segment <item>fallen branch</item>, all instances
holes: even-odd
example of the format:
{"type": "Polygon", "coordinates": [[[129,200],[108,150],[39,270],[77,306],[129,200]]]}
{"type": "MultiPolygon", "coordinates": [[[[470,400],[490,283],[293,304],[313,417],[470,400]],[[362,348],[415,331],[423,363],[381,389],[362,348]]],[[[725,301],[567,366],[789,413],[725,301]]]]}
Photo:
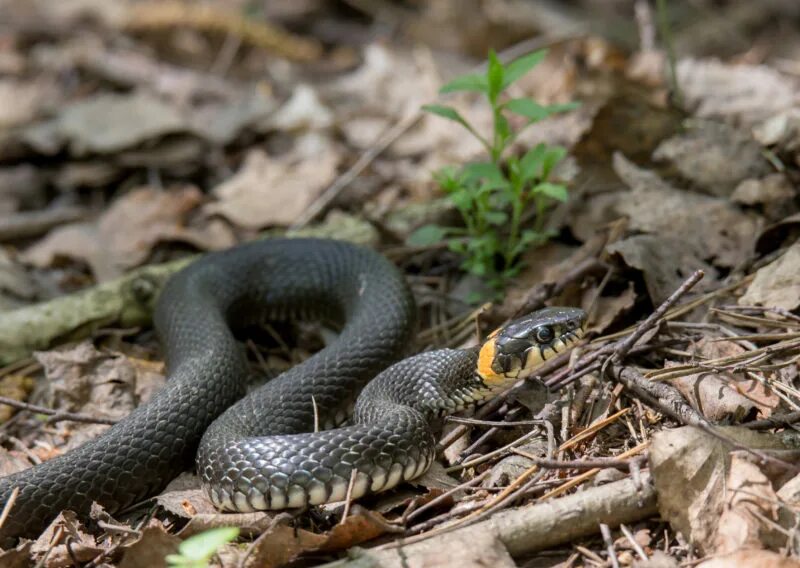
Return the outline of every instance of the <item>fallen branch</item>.
{"type": "Polygon", "coordinates": [[[72,207],[62,207],[33,211],[19,212],[0,218],[0,241],[4,242],[19,239],[37,237],[60,225],[81,220],[87,216],[87,212],[84,208],[72,207]]]}
{"type": "Polygon", "coordinates": [[[46,422],[52,423],[63,421],[112,425],[119,421],[111,418],[95,417],[83,414],[59,411],[52,409],[27,403],[3,396],[0,396],[0,404],[7,405],[18,409],[49,416],[46,422]]]}
{"type": "Polygon", "coordinates": [[[361,551],[358,558],[326,564],[330,568],[388,567],[397,566],[421,566],[434,565],[448,556],[448,550],[465,547],[472,551],[474,542],[483,542],[488,534],[506,549],[509,554],[516,557],[537,551],[549,549],[597,533],[601,523],[614,527],[648,518],[657,513],[655,491],[648,475],[643,475],[640,491],[632,479],[626,479],[540,504],[501,512],[486,520],[467,527],[455,529],[412,544],[406,544],[401,540],[371,550],[361,551]]]}
{"type": "Polygon", "coordinates": [[[58,341],[87,337],[95,330],[113,324],[130,327],[146,324],[150,319],[156,298],[167,278],[188,264],[195,257],[190,257],[167,263],[143,267],[115,280],[75,293],[59,297],[52,300],[4,313],[0,321],[0,365],[7,365],[26,357],[36,350],[47,349],[58,341]]]}

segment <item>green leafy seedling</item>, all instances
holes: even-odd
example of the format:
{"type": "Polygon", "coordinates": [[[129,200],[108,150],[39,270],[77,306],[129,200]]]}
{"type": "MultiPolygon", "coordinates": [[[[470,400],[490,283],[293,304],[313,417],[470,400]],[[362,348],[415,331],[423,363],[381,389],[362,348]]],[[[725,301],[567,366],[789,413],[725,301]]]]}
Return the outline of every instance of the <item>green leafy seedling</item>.
{"type": "Polygon", "coordinates": [[[487,161],[443,168],[434,174],[434,178],[461,215],[464,227],[423,226],[409,236],[409,244],[420,246],[446,241],[450,249],[462,256],[464,269],[483,278],[497,290],[501,290],[509,278],[518,273],[520,256],[528,247],[544,243],[551,236],[544,230],[546,210],[554,201],[567,201],[567,187],[551,180],[553,169],[567,154],[562,147],[539,144],[520,157],[507,155],[510,147],[524,128],[547,117],[578,108],[576,103],[542,105],[529,98],[507,98],[505,90],[543,60],[546,51],[534,52],[504,65],[494,52],[490,50],[486,72],[482,74],[468,74],[455,78],[440,89],[440,93],[471,92],[482,93],[492,110],[493,126],[490,136],[483,135],[453,107],[437,104],[423,105],[423,110],[447,119],[464,128],[481,143],[489,156],[487,161]],[[522,125],[513,129],[509,116],[523,117],[522,125]],[[532,211],[535,216],[532,225],[525,223],[526,215],[532,211]]]}
{"type": "Polygon", "coordinates": [[[167,555],[166,560],[169,566],[185,568],[206,568],[211,558],[221,547],[237,538],[239,534],[239,529],[235,527],[223,527],[208,530],[188,538],[179,545],[179,553],[167,555]]]}

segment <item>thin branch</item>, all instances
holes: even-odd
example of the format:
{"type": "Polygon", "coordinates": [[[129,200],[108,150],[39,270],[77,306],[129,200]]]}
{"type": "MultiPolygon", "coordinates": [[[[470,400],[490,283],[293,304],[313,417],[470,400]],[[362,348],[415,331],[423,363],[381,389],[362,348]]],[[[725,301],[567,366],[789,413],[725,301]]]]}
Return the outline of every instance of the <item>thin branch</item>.
{"type": "Polygon", "coordinates": [[[53,423],[63,421],[69,421],[81,423],[89,423],[109,425],[113,425],[117,423],[118,419],[89,416],[84,414],[58,411],[50,408],[34,405],[3,396],[0,396],[0,404],[8,405],[15,408],[49,416],[47,423],[53,423]]]}

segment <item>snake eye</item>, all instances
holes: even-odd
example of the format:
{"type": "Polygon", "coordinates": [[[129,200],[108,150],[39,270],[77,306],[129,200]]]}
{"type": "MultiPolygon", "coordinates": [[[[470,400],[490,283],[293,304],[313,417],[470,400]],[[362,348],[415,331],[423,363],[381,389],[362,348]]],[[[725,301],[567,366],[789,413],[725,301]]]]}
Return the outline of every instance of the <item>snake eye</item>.
{"type": "Polygon", "coordinates": [[[548,326],[541,326],[536,331],[536,340],[541,343],[549,343],[553,339],[554,335],[552,328],[548,326]]]}

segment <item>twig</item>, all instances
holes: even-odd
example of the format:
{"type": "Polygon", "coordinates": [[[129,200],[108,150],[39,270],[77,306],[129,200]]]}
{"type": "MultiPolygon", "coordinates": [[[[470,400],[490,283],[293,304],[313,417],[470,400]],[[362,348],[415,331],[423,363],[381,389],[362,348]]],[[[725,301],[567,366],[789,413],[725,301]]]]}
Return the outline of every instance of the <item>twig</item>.
{"type": "Polygon", "coordinates": [[[497,456],[502,455],[508,452],[518,445],[539,434],[539,430],[533,430],[518,438],[512,442],[498,449],[472,460],[446,468],[445,472],[450,473],[461,470],[466,468],[475,466],[490,460],[497,456]]]}
{"type": "MultiPolygon", "coordinates": [[[[412,537],[398,540],[364,552],[366,556],[374,557],[381,564],[380,560],[397,562],[397,551],[391,549],[402,547],[404,555],[409,556],[440,548],[445,541],[468,543],[487,533],[496,535],[512,556],[519,556],[540,550],[546,550],[588,535],[595,534],[600,523],[616,526],[621,523],[630,523],[647,518],[657,513],[655,490],[645,474],[642,487],[638,489],[632,480],[628,479],[593,488],[559,499],[506,511],[496,514],[492,518],[467,527],[451,526],[412,537]]],[[[345,566],[347,561],[327,565],[331,568],[345,566]]]]}
{"type": "Polygon", "coordinates": [[[0,218],[0,241],[6,241],[36,237],[59,225],[81,220],[87,216],[87,210],[76,207],[61,207],[34,211],[19,212],[0,218]]]}
{"type": "Polygon", "coordinates": [[[659,321],[674,304],[705,276],[703,270],[696,270],[693,274],[682,283],[675,292],[668,297],[661,305],[642,322],[635,329],[629,336],[621,340],[614,349],[614,353],[610,360],[615,363],[620,363],[639,339],[651,329],[655,327],[659,321]]]}
{"type": "Polygon", "coordinates": [[[620,566],[615,551],[614,543],[612,537],[609,526],[604,523],[600,523],[599,526],[601,534],[607,550],[609,560],[613,568],[620,568],[620,566]]]}
{"type": "Polygon", "coordinates": [[[83,423],[89,423],[111,425],[117,424],[118,420],[110,418],[95,417],[83,414],[59,411],[45,407],[34,405],[3,396],[0,396],[0,404],[8,405],[15,408],[49,416],[47,423],[53,423],[63,421],[69,421],[83,423]]]}
{"type": "Polygon", "coordinates": [[[760,420],[752,421],[741,425],[744,427],[755,430],[763,430],[778,427],[788,426],[800,421],[800,411],[784,414],[776,415],[760,420]]]}
{"type": "Polygon", "coordinates": [[[488,469],[473,479],[454,487],[411,512],[405,517],[404,521],[409,522],[420,515],[424,512],[442,503],[459,491],[463,490],[478,484],[490,474],[492,470],[488,469]]]}
{"type": "Polygon", "coordinates": [[[540,458],[528,452],[516,448],[512,448],[511,452],[524,456],[540,467],[547,469],[604,469],[611,468],[623,470],[629,470],[632,466],[632,462],[638,460],[629,460],[614,458],[600,458],[576,460],[556,460],[540,458]]]}
{"type": "Polygon", "coordinates": [[[345,524],[347,518],[349,513],[352,501],[352,495],[353,489],[358,472],[357,468],[353,468],[351,471],[350,479],[349,481],[345,498],[345,505],[340,524],[345,524]]]}
{"type": "Polygon", "coordinates": [[[19,494],[20,490],[19,486],[13,487],[13,489],[8,499],[3,508],[2,513],[0,513],[0,528],[2,528],[6,521],[12,509],[19,494]]]}
{"type": "Polygon", "coordinates": [[[638,398],[656,410],[674,419],[680,423],[700,427],[712,427],[706,419],[687,403],[683,396],[671,385],[667,383],[649,381],[633,368],[619,365],[611,365],[607,370],[608,376],[620,383],[638,398]]]}

